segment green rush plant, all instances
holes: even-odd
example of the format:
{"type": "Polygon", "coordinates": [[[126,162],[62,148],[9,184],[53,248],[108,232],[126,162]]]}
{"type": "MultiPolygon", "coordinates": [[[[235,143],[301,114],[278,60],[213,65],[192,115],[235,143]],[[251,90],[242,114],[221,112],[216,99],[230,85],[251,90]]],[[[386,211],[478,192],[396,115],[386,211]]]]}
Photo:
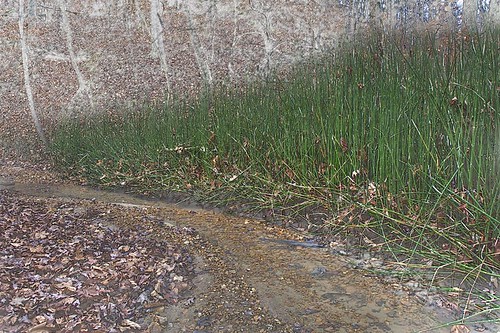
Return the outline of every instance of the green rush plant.
{"type": "Polygon", "coordinates": [[[476,272],[479,264],[484,274],[497,275],[500,259],[500,164],[500,64],[500,29],[493,27],[481,33],[425,33],[406,34],[375,32],[360,43],[345,44],[331,52],[264,79],[235,86],[221,84],[193,99],[185,98],[171,99],[161,107],[145,107],[132,111],[60,123],[52,132],[50,145],[54,163],[70,175],[94,185],[129,188],[144,193],[167,191],[188,192],[212,203],[226,205],[239,201],[261,209],[289,208],[298,214],[317,207],[330,212],[320,229],[324,231],[360,230],[359,226],[375,229],[391,252],[413,258],[424,257],[433,259],[438,265],[476,272]],[[367,221],[335,217],[348,207],[371,216],[367,221]]]}

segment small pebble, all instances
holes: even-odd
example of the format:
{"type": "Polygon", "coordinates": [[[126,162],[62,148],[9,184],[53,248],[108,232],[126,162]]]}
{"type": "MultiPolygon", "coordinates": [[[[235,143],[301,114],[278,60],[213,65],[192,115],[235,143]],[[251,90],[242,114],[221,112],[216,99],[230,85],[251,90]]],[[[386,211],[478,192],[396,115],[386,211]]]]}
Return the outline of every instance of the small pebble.
{"type": "Polygon", "coordinates": [[[406,283],[405,282],[405,286],[408,288],[413,289],[419,288],[420,284],[418,282],[414,281],[410,281],[406,283]]]}
{"type": "Polygon", "coordinates": [[[314,268],[310,275],[312,275],[316,277],[324,276],[327,272],[327,270],[326,268],[322,266],[317,266],[319,267],[314,268]]]}
{"type": "Polygon", "coordinates": [[[378,268],[383,266],[383,262],[381,260],[375,259],[372,258],[369,263],[369,266],[373,268],[378,268]]]}
{"type": "Polygon", "coordinates": [[[211,326],[211,319],[208,317],[203,317],[197,320],[197,326],[200,327],[206,327],[211,326]]]}

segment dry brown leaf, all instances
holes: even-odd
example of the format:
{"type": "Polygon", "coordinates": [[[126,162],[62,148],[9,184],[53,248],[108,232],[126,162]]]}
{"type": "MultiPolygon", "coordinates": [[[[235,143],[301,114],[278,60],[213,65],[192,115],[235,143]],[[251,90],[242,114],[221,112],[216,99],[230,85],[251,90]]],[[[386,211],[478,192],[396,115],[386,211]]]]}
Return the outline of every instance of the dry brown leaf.
{"type": "Polygon", "coordinates": [[[47,238],[48,234],[47,232],[43,231],[35,233],[35,239],[43,239],[47,238]]]}
{"type": "Polygon", "coordinates": [[[141,325],[131,320],[127,319],[126,319],[122,321],[121,325],[127,327],[134,329],[140,329],[141,327],[141,325]]]}
{"type": "Polygon", "coordinates": [[[29,333],[49,333],[51,330],[51,328],[47,327],[47,323],[46,322],[39,324],[35,326],[34,326],[26,331],[29,333]]]}
{"type": "Polygon", "coordinates": [[[455,325],[451,327],[450,333],[470,333],[470,329],[467,326],[463,325],[455,325]]]}
{"type": "Polygon", "coordinates": [[[44,249],[42,245],[36,245],[38,246],[30,247],[29,246],[29,251],[32,253],[43,253],[44,251],[44,249]]]}
{"type": "Polygon", "coordinates": [[[64,281],[66,282],[59,283],[55,285],[56,287],[57,288],[62,289],[66,289],[70,291],[76,291],[77,289],[78,288],[74,287],[71,281],[64,281]]]}

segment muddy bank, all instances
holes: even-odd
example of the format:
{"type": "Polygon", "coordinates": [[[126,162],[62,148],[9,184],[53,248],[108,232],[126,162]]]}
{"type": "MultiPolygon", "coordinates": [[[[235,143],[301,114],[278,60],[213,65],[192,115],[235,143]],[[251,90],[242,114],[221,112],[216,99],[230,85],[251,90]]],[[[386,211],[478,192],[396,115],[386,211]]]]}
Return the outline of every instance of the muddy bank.
{"type": "MultiPolygon", "coordinates": [[[[193,207],[185,208],[166,203],[138,198],[121,193],[105,192],[68,184],[23,183],[22,179],[30,173],[28,169],[3,169],[0,185],[5,189],[2,195],[18,200],[42,203],[55,208],[62,217],[71,213],[60,208],[70,206],[83,213],[94,206],[103,208],[105,226],[114,226],[125,231],[138,227],[148,229],[148,235],[140,236],[169,242],[183,248],[192,259],[192,274],[187,280],[190,286],[180,291],[178,302],[159,305],[147,326],[135,329],[162,332],[190,332],[197,330],[204,332],[415,332],[421,331],[450,332],[450,327],[438,327],[459,318],[453,303],[448,297],[415,286],[415,282],[409,283],[397,278],[382,280],[371,275],[368,271],[356,268],[353,258],[339,250],[342,244],[325,247],[307,246],[307,235],[249,218],[240,218],[193,207]],[[190,230],[190,237],[173,237],[173,230],[190,230]]],[[[494,331],[494,325],[468,324],[471,332],[494,331]]],[[[373,265],[389,265],[374,258],[366,258],[373,265]]],[[[91,226],[82,220],[82,230],[86,230],[91,226]]],[[[393,270],[401,269],[394,265],[393,270]]]]}

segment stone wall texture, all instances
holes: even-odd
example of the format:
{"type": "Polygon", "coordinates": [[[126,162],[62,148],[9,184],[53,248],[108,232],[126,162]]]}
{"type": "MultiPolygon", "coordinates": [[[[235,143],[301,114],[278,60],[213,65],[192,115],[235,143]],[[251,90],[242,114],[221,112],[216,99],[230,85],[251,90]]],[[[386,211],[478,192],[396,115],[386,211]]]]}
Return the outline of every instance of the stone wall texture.
{"type": "Polygon", "coordinates": [[[177,93],[196,92],[204,85],[222,81],[240,81],[256,77],[333,48],[339,40],[374,26],[386,29],[414,27],[421,24],[438,28],[474,27],[479,23],[490,21],[500,22],[500,0],[480,0],[476,2],[420,0],[315,0],[15,0],[0,0],[0,145],[14,145],[36,135],[34,124],[38,118],[41,128],[47,128],[50,122],[61,117],[98,112],[117,112],[122,108],[154,101],[162,101],[168,92],[177,93]]]}

